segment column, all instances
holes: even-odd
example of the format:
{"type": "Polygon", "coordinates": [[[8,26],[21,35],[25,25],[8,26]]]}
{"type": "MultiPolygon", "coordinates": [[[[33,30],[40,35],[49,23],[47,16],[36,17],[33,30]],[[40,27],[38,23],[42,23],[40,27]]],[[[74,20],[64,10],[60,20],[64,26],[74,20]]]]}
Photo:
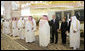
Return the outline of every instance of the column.
{"type": "Polygon", "coordinates": [[[71,13],[72,15],[70,16],[74,16],[75,14],[74,10],[73,9],[71,13]]]}
{"type": "Polygon", "coordinates": [[[12,2],[10,1],[4,1],[4,10],[5,8],[4,15],[4,19],[8,20],[6,19],[8,19],[10,24],[10,28],[11,30],[10,30],[12,34],[12,21],[11,22],[12,15],[11,17],[12,13],[12,2]]]}
{"type": "Polygon", "coordinates": [[[5,13],[4,18],[7,19],[11,19],[11,15],[12,7],[12,2],[10,1],[4,1],[4,3],[5,13]]]}
{"type": "Polygon", "coordinates": [[[62,15],[61,18],[61,20],[64,16],[64,11],[62,11],[61,14],[62,15]]]}

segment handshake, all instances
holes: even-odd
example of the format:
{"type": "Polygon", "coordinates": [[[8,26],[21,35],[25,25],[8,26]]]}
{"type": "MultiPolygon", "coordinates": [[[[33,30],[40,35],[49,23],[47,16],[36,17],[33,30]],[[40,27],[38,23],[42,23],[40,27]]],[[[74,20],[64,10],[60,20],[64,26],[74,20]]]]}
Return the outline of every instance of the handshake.
{"type": "Polygon", "coordinates": [[[57,32],[61,31],[59,30],[61,29],[57,29],[57,32]]]}
{"type": "MultiPolygon", "coordinates": [[[[62,29],[57,29],[57,33],[58,32],[62,29]]],[[[65,34],[68,34],[68,31],[66,31],[65,34]]]]}

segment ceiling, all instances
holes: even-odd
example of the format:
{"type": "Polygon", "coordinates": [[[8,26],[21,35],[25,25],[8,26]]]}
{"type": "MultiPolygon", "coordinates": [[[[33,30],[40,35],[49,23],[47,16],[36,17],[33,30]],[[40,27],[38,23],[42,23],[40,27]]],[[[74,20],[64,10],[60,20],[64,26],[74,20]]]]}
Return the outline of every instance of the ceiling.
{"type": "MultiPolygon", "coordinates": [[[[80,7],[84,7],[84,1],[12,1],[19,5],[24,7],[21,8],[24,8],[29,7],[34,9],[39,8],[57,8],[55,7],[59,8],[57,7],[62,8],[71,8],[80,7]]],[[[4,5],[2,3],[4,2],[2,0],[1,5],[4,5]]]]}
{"type": "Polygon", "coordinates": [[[28,7],[30,7],[31,9],[35,9],[38,8],[36,9],[40,8],[38,9],[43,8],[68,8],[66,9],[79,7],[84,7],[84,1],[15,1],[17,4],[22,5],[23,5],[22,9],[28,7]]]}
{"type": "MultiPolygon", "coordinates": [[[[84,8],[84,1],[12,1],[19,5],[19,9],[21,7],[20,11],[22,9],[24,9],[30,7],[32,11],[33,9],[36,10],[34,9],[38,10],[40,9],[41,10],[50,10],[48,9],[55,10],[60,10],[71,9],[80,8],[84,8]]],[[[2,1],[1,4],[2,6],[5,1],[2,1]]]]}

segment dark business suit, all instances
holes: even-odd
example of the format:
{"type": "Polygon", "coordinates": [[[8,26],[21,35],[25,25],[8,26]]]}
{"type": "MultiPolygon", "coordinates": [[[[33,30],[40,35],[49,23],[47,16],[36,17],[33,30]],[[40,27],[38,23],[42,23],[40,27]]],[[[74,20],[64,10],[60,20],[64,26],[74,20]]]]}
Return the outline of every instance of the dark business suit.
{"type": "Polygon", "coordinates": [[[52,40],[52,30],[51,21],[48,21],[48,22],[50,26],[50,43],[52,40]]]}
{"type": "Polygon", "coordinates": [[[54,21],[53,18],[50,22],[51,29],[52,37],[51,39],[53,44],[54,40],[54,35],[56,40],[55,43],[59,42],[58,41],[58,34],[57,29],[59,29],[59,21],[55,19],[54,21]]]}
{"type": "Polygon", "coordinates": [[[61,25],[61,31],[62,43],[65,44],[66,44],[66,33],[65,33],[68,29],[68,27],[67,22],[62,22],[61,25]]]}
{"type": "Polygon", "coordinates": [[[70,29],[71,21],[69,21],[68,28],[68,32],[70,32],[70,29]]]}

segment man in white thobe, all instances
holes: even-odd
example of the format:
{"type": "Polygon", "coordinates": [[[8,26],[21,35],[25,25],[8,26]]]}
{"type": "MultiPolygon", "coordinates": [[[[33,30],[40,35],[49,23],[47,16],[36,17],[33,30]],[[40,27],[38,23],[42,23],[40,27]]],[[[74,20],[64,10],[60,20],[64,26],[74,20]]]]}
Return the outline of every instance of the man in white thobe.
{"type": "Polygon", "coordinates": [[[18,36],[17,33],[17,27],[15,18],[13,19],[12,20],[12,35],[15,36],[13,37],[18,36]]]}
{"type": "Polygon", "coordinates": [[[22,18],[23,28],[22,29],[23,33],[22,31],[23,35],[22,35],[24,39],[25,37],[25,21],[23,16],[22,18]]]}
{"type": "Polygon", "coordinates": [[[76,16],[71,17],[72,21],[71,20],[70,32],[70,47],[73,47],[73,49],[79,48],[80,46],[80,22],[81,21],[77,20],[76,16]]]}
{"type": "Polygon", "coordinates": [[[5,34],[5,20],[3,20],[2,23],[2,33],[5,34]]]}
{"type": "Polygon", "coordinates": [[[37,30],[36,29],[36,22],[34,18],[32,18],[33,24],[33,31],[37,30]]]}
{"type": "Polygon", "coordinates": [[[10,26],[11,28],[10,22],[11,21],[7,20],[4,22],[5,30],[5,34],[10,34],[11,33],[10,26]]]}
{"type": "Polygon", "coordinates": [[[29,17],[25,22],[25,36],[26,42],[34,42],[35,41],[35,37],[34,32],[36,27],[35,24],[34,26],[35,22],[33,24],[33,20],[31,16],[29,16],[29,17]]]}
{"type": "Polygon", "coordinates": [[[40,21],[39,24],[39,45],[44,47],[48,46],[48,45],[50,42],[50,27],[48,23],[47,16],[45,14],[40,21]]]}
{"type": "Polygon", "coordinates": [[[20,18],[18,21],[17,26],[18,30],[18,34],[20,38],[20,39],[24,39],[24,30],[23,32],[24,25],[24,21],[22,19],[24,18],[20,18]]]}

